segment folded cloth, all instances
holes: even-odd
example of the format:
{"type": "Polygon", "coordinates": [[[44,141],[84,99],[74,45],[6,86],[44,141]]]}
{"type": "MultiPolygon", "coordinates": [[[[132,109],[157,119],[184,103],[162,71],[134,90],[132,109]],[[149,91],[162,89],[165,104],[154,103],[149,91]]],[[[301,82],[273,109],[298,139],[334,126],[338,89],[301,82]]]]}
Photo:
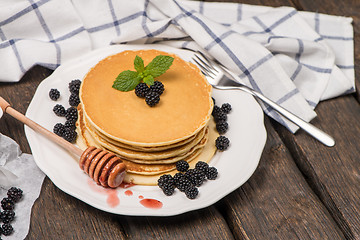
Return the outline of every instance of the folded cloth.
{"type": "MultiPolygon", "coordinates": [[[[212,3],[193,1],[167,0],[139,0],[130,2],[125,0],[112,1],[94,0],[90,1],[82,0],[21,0],[15,1],[5,0],[0,2],[0,62],[0,81],[18,81],[25,72],[34,65],[38,64],[54,69],[65,61],[98,48],[113,44],[139,43],[143,44],[160,43],[180,48],[200,49],[216,59],[238,75],[246,85],[250,86],[305,120],[309,121],[316,116],[314,109],[319,101],[355,91],[352,18],[348,18],[308,12],[300,12],[293,8],[287,7],[275,8],[232,3],[212,3]]],[[[263,105],[264,111],[292,131],[296,131],[297,127],[281,117],[273,110],[263,105]]]]}
{"type": "Polygon", "coordinates": [[[29,230],[31,211],[33,204],[40,194],[40,190],[45,176],[43,172],[37,167],[33,159],[32,155],[21,153],[20,149],[17,143],[8,137],[0,134],[0,199],[1,199],[7,196],[7,192],[10,187],[16,187],[22,189],[23,193],[23,196],[21,200],[15,204],[15,218],[11,223],[15,232],[5,239],[24,239],[26,236],[29,230]]]}

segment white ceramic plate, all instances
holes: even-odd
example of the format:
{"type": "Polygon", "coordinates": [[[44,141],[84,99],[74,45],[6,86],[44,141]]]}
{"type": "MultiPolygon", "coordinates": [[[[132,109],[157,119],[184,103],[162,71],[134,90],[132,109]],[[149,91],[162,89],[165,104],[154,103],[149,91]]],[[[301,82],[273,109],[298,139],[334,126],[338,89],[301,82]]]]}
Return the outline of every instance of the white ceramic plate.
{"type": "MultiPolygon", "coordinates": [[[[92,206],[105,211],[117,214],[128,215],[157,216],[171,216],[206,207],[216,202],[239,187],[248,180],[255,170],[259,162],[266,139],[266,132],[263,122],[263,113],[257,102],[249,95],[240,91],[222,91],[214,90],[213,95],[217,105],[227,102],[231,104],[233,109],[228,116],[229,130],[225,135],[230,139],[231,144],[228,150],[223,152],[217,152],[210,164],[218,169],[219,174],[217,179],[212,181],[208,180],[199,188],[199,195],[193,200],[186,198],[185,194],[177,190],[172,196],[165,196],[157,186],[142,186],[120,187],[116,189],[105,189],[95,184],[78,166],[77,159],[57,145],[26,126],[25,131],[36,163],[58,188],[92,206]]],[[[51,131],[56,123],[60,122],[64,123],[65,118],[57,117],[52,110],[55,104],[62,104],[65,108],[69,107],[68,100],[69,95],[68,84],[72,79],[82,79],[89,69],[102,59],[109,55],[126,50],[155,48],[161,50],[174,53],[186,60],[190,60],[193,53],[161,45],[115,45],[107,48],[97,50],[62,65],[40,84],[28,108],[26,115],[33,120],[51,131]],[[51,88],[57,88],[61,93],[61,98],[56,102],[50,100],[48,93],[51,88]]]]}

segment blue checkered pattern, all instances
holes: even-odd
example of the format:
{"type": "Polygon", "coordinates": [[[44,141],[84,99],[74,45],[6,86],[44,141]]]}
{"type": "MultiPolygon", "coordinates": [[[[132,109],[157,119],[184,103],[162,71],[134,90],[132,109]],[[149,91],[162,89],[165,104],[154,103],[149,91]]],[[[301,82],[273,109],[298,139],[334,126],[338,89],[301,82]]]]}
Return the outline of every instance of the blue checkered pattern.
{"type": "MultiPolygon", "coordinates": [[[[304,119],[309,121],[317,115],[313,110],[319,101],[354,91],[353,31],[350,18],[307,12],[301,12],[289,7],[274,8],[231,3],[207,3],[195,1],[157,0],[139,0],[130,2],[126,0],[24,0],[15,2],[9,1],[9,7],[2,6],[0,10],[0,81],[18,81],[25,72],[37,64],[54,69],[67,60],[101,47],[111,44],[126,44],[133,43],[142,44],[161,43],[180,48],[187,48],[205,51],[237,74],[245,84],[262,93],[304,119]]],[[[265,112],[291,130],[295,132],[297,128],[267,106],[263,106],[265,112]]]]}

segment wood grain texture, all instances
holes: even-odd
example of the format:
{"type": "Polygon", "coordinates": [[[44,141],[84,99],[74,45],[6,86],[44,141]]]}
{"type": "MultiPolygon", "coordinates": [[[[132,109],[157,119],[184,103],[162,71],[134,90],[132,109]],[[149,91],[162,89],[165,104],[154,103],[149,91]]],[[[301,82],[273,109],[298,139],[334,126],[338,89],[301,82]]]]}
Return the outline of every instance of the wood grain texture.
{"type": "Polygon", "coordinates": [[[282,141],[266,118],[268,137],[267,141],[259,166],[251,178],[240,188],[220,202],[219,206],[224,212],[229,225],[237,239],[280,239],[342,239],[343,235],[336,223],[318,198],[308,185],[294,162],[292,157],[282,141]]]}
{"type": "Polygon", "coordinates": [[[337,144],[332,148],[328,148],[315,141],[301,131],[294,136],[290,134],[280,126],[278,126],[278,131],[281,135],[287,147],[291,152],[298,166],[313,189],[317,194],[328,209],[348,239],[360,239],[360,202],[359,198],[360,192],[360,164],[359,160],[360,152],[360,127],[359,123],[360,115],[360,107],[356,100],[351,96],[347,96],[321,103],[317,108],[318,118],[314,120],[314,124],[323,129],[335,138],[337,144]]]}

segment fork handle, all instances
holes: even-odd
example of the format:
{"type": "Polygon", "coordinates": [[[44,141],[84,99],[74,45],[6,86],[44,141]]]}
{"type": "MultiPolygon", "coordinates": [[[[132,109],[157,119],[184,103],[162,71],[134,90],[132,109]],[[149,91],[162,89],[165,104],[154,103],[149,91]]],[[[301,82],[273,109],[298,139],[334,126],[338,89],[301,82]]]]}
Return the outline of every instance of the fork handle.
{"type": "Polygon", "coordinates": [[[329,135],[313,125],[305,121],[287,110],[271,100],[263,95],[247,87],[241,86],[236,86],[232,87],[227,87],[227,89],[231,88],[232,89],[236,89],[244,91],[251,94],[265,103],[281,114],[283,116],[301,128],[316,139],[321,142],[325,145],[331,147],[335,145],[335,140],[329,135]]]}

